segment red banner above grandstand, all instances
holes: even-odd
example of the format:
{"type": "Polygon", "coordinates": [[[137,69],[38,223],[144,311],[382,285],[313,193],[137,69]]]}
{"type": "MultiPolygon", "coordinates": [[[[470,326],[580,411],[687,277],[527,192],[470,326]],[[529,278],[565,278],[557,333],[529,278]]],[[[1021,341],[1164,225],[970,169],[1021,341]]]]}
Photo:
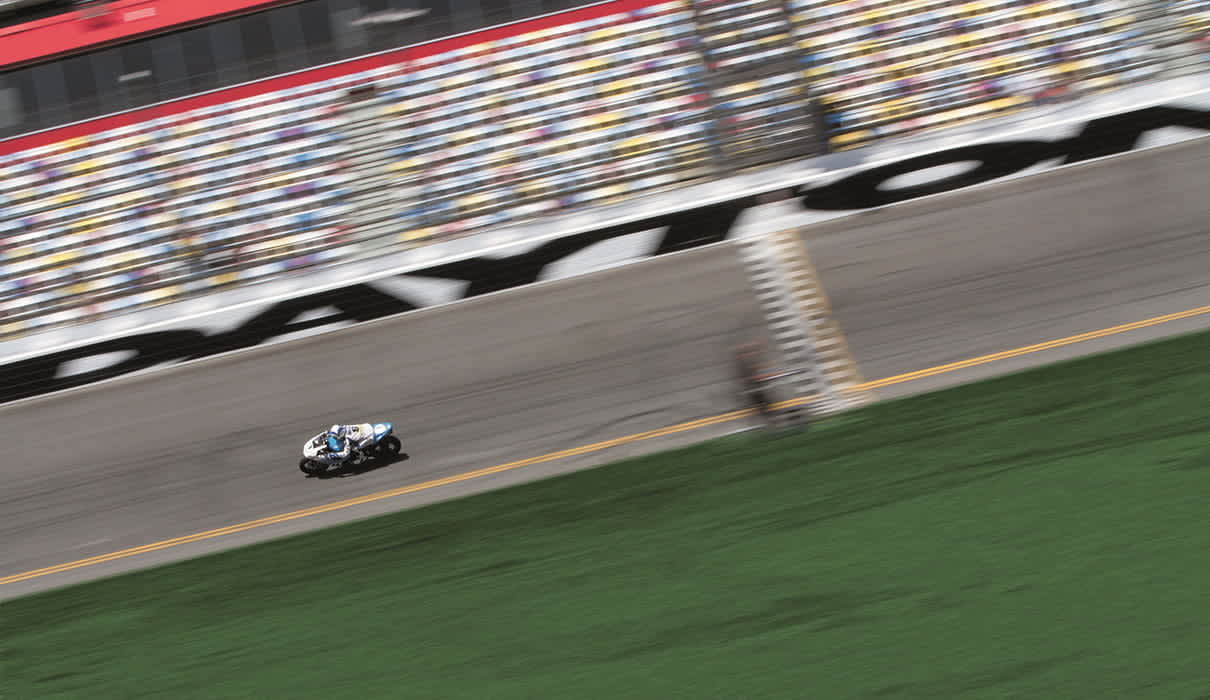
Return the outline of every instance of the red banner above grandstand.
{"type": "Polygon", "coordinates": [[[204,2],[182,2],[178,0],[112,0],[60,15],[0,29],[0,69],[78,51],[96,45],[120,41],[147,34],[160,32],[229,15],[244,13],[264,7],[286,4],[294,0],[208,0],[204,2]]]}

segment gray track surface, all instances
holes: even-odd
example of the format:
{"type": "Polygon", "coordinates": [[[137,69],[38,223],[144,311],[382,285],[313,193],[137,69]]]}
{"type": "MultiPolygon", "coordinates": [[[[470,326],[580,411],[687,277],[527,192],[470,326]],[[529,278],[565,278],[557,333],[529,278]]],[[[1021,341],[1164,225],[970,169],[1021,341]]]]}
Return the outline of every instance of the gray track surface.
{"type": "MultiPolygon", "coordinates": [[[[0,409],[5,449],[0,515],[0,577],[669,425],[738,408],[728,354],[735,343],[760,332],[761,319],[730,247],[719,246],[387,320],[340,332],[198,363],[0,409]],[[305,479],[294,466],[302,441],[333,421],[395,420],[411,460],[345,479],[305,479]]],[[[874,379],[1210,303],[1210,139],[1166,151],[1145,153],[990,188],[933,199],[810,230],[804,236],[866,378],[874,379]]],[[[542,477],[734,430],[729,424],[570,458],[0,587],[0,597],[9,597],[326,525],[542,477]]],[[[882,397],[903,395],[1210,325],[1210,315],[884,388],[882,397]]]]}

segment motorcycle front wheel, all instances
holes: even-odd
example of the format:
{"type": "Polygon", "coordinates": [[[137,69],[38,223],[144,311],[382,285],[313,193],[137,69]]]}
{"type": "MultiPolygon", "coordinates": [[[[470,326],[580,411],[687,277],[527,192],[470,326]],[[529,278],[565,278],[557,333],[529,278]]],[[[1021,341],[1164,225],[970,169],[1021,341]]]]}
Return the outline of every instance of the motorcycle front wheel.
{"type": "Polygon", "coordinates": [[[299,469],[304,473],[310,476],[317,476],[323,474],[327,469],[328,465],[308,459],[304,458],[299,461],[299,469]]]}

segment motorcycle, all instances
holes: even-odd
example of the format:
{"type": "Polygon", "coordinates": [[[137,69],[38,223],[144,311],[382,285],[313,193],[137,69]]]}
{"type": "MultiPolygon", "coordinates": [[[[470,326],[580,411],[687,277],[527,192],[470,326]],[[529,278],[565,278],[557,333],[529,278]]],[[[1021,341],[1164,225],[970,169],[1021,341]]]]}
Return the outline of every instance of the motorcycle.
{"type": "Polygon", "coordinates": [[[320,476],[333,469],[351,466],[363,466],[374,460],[388,463],[394,460],[401,452],[402,444],[399,438],[393,434],[393,425],[387,421],[372,424],[372,442],[363,448],[355,448],[349,456],[342,458],[330,450],[327,443],[327,430],[308,440],[303,447],[303,456],[299,463],[299,469],[309,476],[320,476]]]}

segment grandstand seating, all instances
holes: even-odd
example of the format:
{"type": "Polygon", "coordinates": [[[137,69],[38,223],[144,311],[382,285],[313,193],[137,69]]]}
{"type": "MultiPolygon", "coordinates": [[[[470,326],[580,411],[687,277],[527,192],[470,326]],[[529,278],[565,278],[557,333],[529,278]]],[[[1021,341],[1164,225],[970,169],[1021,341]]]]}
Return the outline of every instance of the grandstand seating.
{"type": "Polygon", "coordinates": [[[422,225],[402,228],[401,239],[412,241],[452,235],[528,214],[608,201],[706,173],[710,144],[706,102],[685,2],[671,2],[421,58],[412,66],[374,70],[98,134],[0,159],[0,236],[5,240],[0,278],[0,335],[5,336],[271,277],[291,269],[340,260],[355,252],[354,242],[340,226],[351,179],[365,175],[342,168],[345,89],[376,81],[383,116],[395,138],[378,165],[389,170],[397,186],[421,182],[421,195],[399,218],[422,225]]]}
{"type": "Polygon", "coordinates": [[[423,57],[405,71],[395,71],[377,80],[383,119],[403,121],[383,156],[396,185],[419,188],[413,205],[402,215],[413,225],[399,235],[406,242],[456,235],[554,210],[619,201],[640,192],[709,174],[712,166],[712,125],[707,117],[708,97],[687,3],[678,1],[651,6],[633,13],[610,15],[565,25],[552,30],[469,46],[456,52],[423,57]]]}
{"type": "Polygon", "coordinates": [[[1200,57],[1202,64],[1210,63],[1210,4],[1205,0],[1180,0],[1164,4],[1163,11],[1175,20],[1177,29],[1189,45],[1192,53],[1200,57]]]}
{"type": "Polygon", "coordinates": [[[264,101],[247,105],[237,103],[79,138],[0,159],[0,236],[4,240],[0,301],[4,335],[180,298],[183,294],[251,281],[297,267],[338,259],[345,251],[340,244],[343,176],[335,166],[338,151],[322,103],[329,97],[321,92],[300,98],[314,102],[309,110],[264,101]]]}
{"type": "Polygon", "coordinates": [[[1029,103],[1056,81],[1093,91],[1138,78],[1150,69],[1127,13],[1108,0],[946,2],[942,0],[674,0],[418,56],[413,60],[123,127],[0,157],[0,338],[167,301],[351,258],[376,236],[395,245],[419,245],[558,210],[621,201],[651,190],[728,171],[733,167],[797,154],[790,145],[814,139],[804,101],[809,89],[829,105],[837,147],[1011,110],[1029,103]],[[359,219],[351,203],[368,187],[390,188],[392,204],[359,219]],[[376,91],[355,110],[347,91],[369,84],[376,91]],[[355,144],[368,116],[375,139],[370,147],[355,144]]]}
{"type": "Polygon", "coordinates": [[[693,0],[697,29],[709,77],[722,153],[727,164],[743,167],[805,155],[820,148],[816,113],[807,96],[807,87],[801,71],[799,51],[794,44],[792,30],[780,0],[693,0]]]}
{"type": "Polygon", "coordinates": [[[1152,67],[1129,11],[1114,0],[974,0],[966,3],[940,0],[788,0],[802,50],[806,53],[808,79],[830,113],[833,143],[843,149],[879,138],[1001,114],[1032,104],[1038,96],[1054,88],[1086,93],[1110,88],[1148,76],[1152,67]]]}

